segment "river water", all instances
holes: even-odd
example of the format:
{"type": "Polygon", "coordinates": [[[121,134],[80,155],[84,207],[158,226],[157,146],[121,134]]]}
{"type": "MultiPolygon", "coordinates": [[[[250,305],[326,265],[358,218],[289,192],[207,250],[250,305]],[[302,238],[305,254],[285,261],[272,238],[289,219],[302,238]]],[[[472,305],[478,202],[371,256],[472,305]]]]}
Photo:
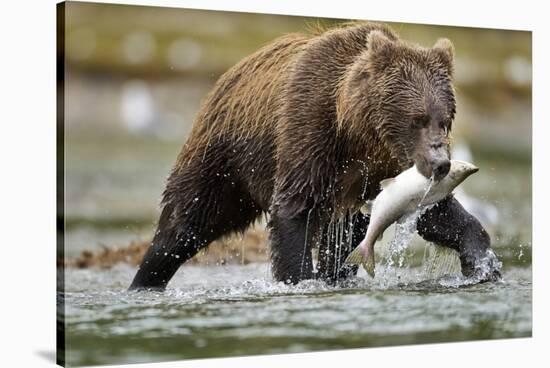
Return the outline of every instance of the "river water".
{"type": "MultiPolygon", "coordinates": [[[[392,232],[388,230],[384,238],[390,247],[378,246],[376,278],[372,281],[362,269],[357,278],[344,285],[333,287],[317,281],[304,282],[296,286],[287,286],[273,281],[268,264],[184,265],[170,283],[167,292],[126,292],[136,269],[125,264],[109,269],[65,269],[65,292],[57,296],[65,307],[66,361],[68,365],[114,364],[247,355],[319,351],[323,350],[531,336],[532,316],[531,251],[531,162],[514,162],[505,157],[474,160],[483,170],[461,187],[484,204],[492,204],[498,212],[498,221],[489,227],[493,248],[503,265],[503,282],[471,285],[460,277],[456,254],[442,253],[415,236],[409,247],[392,246],[392,232]]],[[[104,245],[123,245],[136,238],[147,238],[154,230],[156,196],[161,192],[163,173],[168,171],[168,164],[158,165],[163,160],[151,158],[165,148],[162,158],[174,153],[161,145],[142,154],[151,154],[148,160],[108,152],[109,160],[82,159],[73,163],[67,180],[69,201],[65,247],[65,255],[70,258],[83,249],[100,249],[104,245]],[[146,214],[142,217],[123,219],[126,214],[146,214]],[[136,177],[153,179],[129,181],[136,177]]],[[[138,149],[127,148],[128,152],[142,152],[138,149]]]]}
{"type": "MultiPolygon", "coordinates": [[[[507,159],[474,160],[483,170],[464,185],[466,192],[485,203],[493,204],[499,213],[498,222],[489,227],[493,248],[503,265],[503,282],[471,285],[459,275],[456,254],[443,252],[414,236],[409,247],[392,247],[392,232],[388,230],[384,238],[390,247],[378,247],[376,278],[372,281],[362,269],[357,278],[335,288],[318,281],[304,282],[294,287],[273,282],[267,263],[212,265],[184,265],[170,283],[167,292],[126,292],[136,269],[125,264],[109,269],[65,269],[65,292],[57,296],[65,307],[66,359],[67,365],[115,364],[248,355],[319,351],[323,350],[531,336],[532,316],[531,251],[531,162],[515,163],[507,159]]],[[[119,214],[150,213],[156,206],[154,193],[161,193],[163,171],[169,168],[157,165],[159,160],[132,160],[114,155],[113,164],[97,166],[94,183],[86,179],[93,160],[80,160],[68,177],[68,195],[72,198],[65,247],[65,256],[72,257],[83,249],[100,249],[102,245],[125,244],[134,238],[147,237],[154,231],[154,214],[122,221],[119,214]],[[140,181],[127,185],[132,177],[156,177],[155,182],[140,181]]]]}
{"type": "Polygon", "coordinates": [[[184,266],[175,276],[166,292],[131,292],[125,291],[136,270],[124,264],[109,270],[88,269],[84,270],[68,269],[66,273],[66,292],[57,297],[64,299],[66,311],[67,365],[109,364],[264,354],[305,352],[323,350],[531,336],[532,316],[531,267],[514,267],[503,270],[503,282],[470,285],[458,274],[445,275],[428,280],[425,267],[391,269],[380,267],[373,281],[362,270],[357,277],[341,286],[329,286],[319,281],[306,281],[292,287],[272,281],[268,264],[257,263],[247,265],[207,266],[184,266]]]}

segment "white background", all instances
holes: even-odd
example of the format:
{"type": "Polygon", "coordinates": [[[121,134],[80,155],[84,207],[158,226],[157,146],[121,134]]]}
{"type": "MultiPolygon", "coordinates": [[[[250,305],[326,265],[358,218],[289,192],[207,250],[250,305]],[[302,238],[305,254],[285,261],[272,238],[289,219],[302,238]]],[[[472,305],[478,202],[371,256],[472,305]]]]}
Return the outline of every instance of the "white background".
{"type": "MultiPolygon", "coordinates": [[[[23,1],[2,1],[0,13],[0,160],[0,289],[0,335],[0,366],[5,367],[36,367],[53,366],[55,346],[55,148],[55,0],[23,1]]],[[[550,42],[548,11],[544,1],[525,1],[509,3],[502,1],[403,1],[389,0],[367,1],[300,1],[296,0],[250,1],[241,0],[155,1],[109,1],[119,3],[331,17],[529,30],[533,30],[533,86],[534,90],[533,165],[534,212],[533,265],[534,274],[533,313],[533,338],[496,341],[350,350],[334,352],[207,360],[137,365],[131,367],[302,367],[313,365],[322,367],[365,366],[481,367],[547,366],[549,339],[548,266],[550,259],[546,219],[550,185],[547,172],[549,153],[549,94],[550,42]]]]}

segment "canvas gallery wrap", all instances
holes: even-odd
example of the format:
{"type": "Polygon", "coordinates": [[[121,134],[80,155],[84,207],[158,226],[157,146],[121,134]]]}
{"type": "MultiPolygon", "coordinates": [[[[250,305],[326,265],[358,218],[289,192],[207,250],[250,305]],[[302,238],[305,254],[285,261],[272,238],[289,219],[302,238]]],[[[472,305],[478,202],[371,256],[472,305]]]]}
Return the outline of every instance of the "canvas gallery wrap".
{"type": "Polygon", "coordinates": [[[58,5],[57,87],[58,91],[58,364],[70,366],[149,362],[522,337],[532,336],[531,106],[531,32],[400,23],[137,6],[68,2],[58,5]]]}

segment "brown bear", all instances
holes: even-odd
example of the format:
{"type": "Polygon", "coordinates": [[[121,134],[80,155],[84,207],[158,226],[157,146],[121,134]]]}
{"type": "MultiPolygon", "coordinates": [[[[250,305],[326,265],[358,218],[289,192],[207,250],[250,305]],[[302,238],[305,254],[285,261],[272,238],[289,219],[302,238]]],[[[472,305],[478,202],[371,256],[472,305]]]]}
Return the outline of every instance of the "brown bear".
{"type": "MultiPolygon", "coordinates": [[[[221,76],[204,102],[189,136],[167,181],[162,202],[162,210],[154,238],[129,289],[164,289],[180,265],[216,239],[235,232],[242,232],[263,214],[269,214],[269,222],[272,274],[276,280],[292,283],[315,277],[334,282],[356,274],[358,267],[344,265],[344,260],[365,234],[369,219],[358,210],[366,200],[374,198],[380,192],[379,181],[395,175],[415,164],[423,175],[439,180],[449,172],[449,137],[455,113],[455,99],[452,83],[454,50],[450,41],[441,38],[431,49],[405,43],[387,26],[368,23],[352,23],[313,34],[290,34],[280,38],[244,59],[221,76]],[[320,248],[317,266],[313,266],[312,247],[320,248]]],[[[464,275],[475,274],[490,245],[489,236],[480,223],[450,196],[423,214],[416,228],[424,239],[458,250],[464,275]]],[[[498,277],[498,271],[484,273],[482,280],[498,277]]]]}

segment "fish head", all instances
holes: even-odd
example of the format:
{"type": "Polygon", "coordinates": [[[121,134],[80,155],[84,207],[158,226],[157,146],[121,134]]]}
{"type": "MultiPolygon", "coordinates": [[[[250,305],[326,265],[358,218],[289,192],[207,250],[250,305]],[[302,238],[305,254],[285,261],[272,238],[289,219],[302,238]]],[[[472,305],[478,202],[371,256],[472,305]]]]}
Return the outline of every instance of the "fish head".
{"type": "Polygon", "coordinates": [[[463,182],[466,178],[480,170],[478,167],[468,162],[457,160],[451,160],[450,165],[450,169],[447,178],[454,186],[456,186],[463,182]]]}

